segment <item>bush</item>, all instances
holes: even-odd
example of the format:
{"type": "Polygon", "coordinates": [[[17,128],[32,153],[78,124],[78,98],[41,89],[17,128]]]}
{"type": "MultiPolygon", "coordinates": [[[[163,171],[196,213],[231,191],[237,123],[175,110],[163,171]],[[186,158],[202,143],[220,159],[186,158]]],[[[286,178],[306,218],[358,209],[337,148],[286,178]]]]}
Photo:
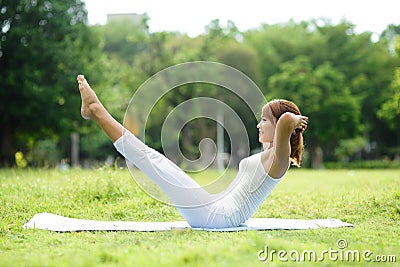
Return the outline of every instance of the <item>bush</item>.
{"type": "Polygon", "coordinates": [[[55,167],[57,163],[60,159],[60,154],[56,144],[53,140],[47,139],[45,140],[41,140],[36,143],[30,156],[32,163],[39,167],[55,167]]]}
{"type": "Polygon", "coordinates": [[[396,169],[400,169],[400,161],[380,160],[363,160],[365,161],[344,162],[325,162],[323,166],[327,169],[396,169]]]}

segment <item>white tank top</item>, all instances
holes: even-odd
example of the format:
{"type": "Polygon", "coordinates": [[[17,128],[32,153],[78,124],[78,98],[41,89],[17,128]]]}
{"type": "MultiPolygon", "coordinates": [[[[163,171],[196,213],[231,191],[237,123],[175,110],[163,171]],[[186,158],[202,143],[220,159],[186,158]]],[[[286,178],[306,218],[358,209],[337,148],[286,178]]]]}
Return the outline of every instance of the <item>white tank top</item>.
{"type": "Polygon", "coordinates": [[[225,213],[225,217],[229,226],[233,227],[239,225],[251,217],[282,178],[276,179],[270,177],[265,171],[261,159],[261,153],[257,153],[242,160],[239,165],[239,170],[235,179],[232,183],[226,190],[224,196],[219,200],[219,204],[223,206],[225,213]]]}

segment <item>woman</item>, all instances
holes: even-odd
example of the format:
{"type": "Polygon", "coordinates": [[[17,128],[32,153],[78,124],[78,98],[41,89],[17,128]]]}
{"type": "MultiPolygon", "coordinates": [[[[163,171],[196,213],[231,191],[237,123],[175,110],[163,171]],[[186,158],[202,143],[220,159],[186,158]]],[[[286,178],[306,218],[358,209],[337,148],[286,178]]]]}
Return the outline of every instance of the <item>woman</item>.
{"type": "Polygon", "coordinates": [[[263,144],[264,151],[243,159],[240,163],[238,174],[231,184],[224,191],[217,194],[210,194],[199,185],[181,169],[161,154],[147,146],[126,129],[110,115],[101,103],[83,75],[78,75],[77,79],[82,100],[81,114],[83,118],[92,120],[100,126],[110,138],[116,148],[125,158],[144,172],[152,181],[156,183],[171,200],[181,214],[192,227],[211,228],[222,228],[238,226],[253,215],[265,199],[284,175],[290,166],[290,161],[299,167],[303,148],[302,132],[306,129],[308,118],[301,115],[297,106],[292,102],[285,100],[275,100],[267,103],[262,109],[261,120],[257,126],[259,130],[259,141],[263,144]]]}

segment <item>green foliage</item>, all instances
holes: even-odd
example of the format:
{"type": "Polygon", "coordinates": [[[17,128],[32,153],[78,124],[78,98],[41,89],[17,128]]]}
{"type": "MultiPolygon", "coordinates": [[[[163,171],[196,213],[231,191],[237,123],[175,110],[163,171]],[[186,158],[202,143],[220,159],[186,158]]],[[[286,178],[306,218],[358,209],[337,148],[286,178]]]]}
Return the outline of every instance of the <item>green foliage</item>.
{"type": "Polygon", "coordinates": [[[147,20],[143,20],[142,23],[137,24],[133,24],[128,20],[123,19],[119,20],[111,21],[103,26],[95,26],[98,34],[104,38],[103,43],[103,51],[118,58],[118,59],[126,62],[129,64],[133,64],[135,55],[146,50],[146,43],[144,40],[149,37],[148,31],[147,20]]]}
{"type": "Polygon", "coordinates": [[[281,71],[270,77],[270,98],[284,98],[293,101],[299,105],[302,113],[309,117],[311,122],[306,133],[307,143],[314,146],[324,143],[325,148],[333,148],[341,139],[353,137],[358,134],[358,130],[360,127],[360,109],[359,104],[355,98],[351,96],[350,91],[344,87],[344,75],[336,70],[330,62],[325,62],[313,69],[310,60],[303,56],[298,56],[293,61],[289,61],[281,65],[281,71]]]}
{"type": "Polygon", "coordinates": [[[247,46],[243,46],[243,45],[237,42],[228,42],[221,51],[217,51],[218,62],[220,62],[237,69],[245,74],[256,83],[260,81],[259,62],[258,56],[253,48],[247,46]]]}
{"type": "Polygon", "coordinates": [[[244,34],[245,41],[256,50],[262,63],[261,68],[265,76],[263,89],[268,99],[275,98],[286,98],[294,100],[300,107],[303,113],[311,117],[311,122],[305,136],[306,142],[311,149],[316,146],[321,146],[324,151],[324,157],[329,160],[334,158],[333,151],[339,140],[358,137],[361,130],[366,131],[364,135],[368,137],[369,141],[377,141],[380,146],[396,146],[395,132],[384,127],[383,121],[376,117],[376,113],[384,101],[392,96],[390,88],[394,66],[400,62],[391,55],[389,47],[385,39],[377,43],[372,43],[370,33],[354,34],[354,25],[344,21],[337,25],[333,25],[326,21],[317,21],[303,22],[297,25],[292,22],[281,25],[265,25],[261,30],[254,30],[244,34]]]}
{"type": "Polygon", "coordinates": [[[347,162],[343,161],[331,162],[325,162],[323,166],[327,169],[400,169],[400,161],[398,160],[391,160],[387,158],[388,159],[376,160],[358,160],[347,162]]]}
{"type": "MultiPolygon", "coordinates": [[[[277,25],[262,25],[256,29],[240,32],[232,20],[222,26],[219,20],[212,20],[205,28],[205,34],[192,38],[178,32],[149,32],[147,15],[136,24],[126,20],[114,20],[104,25],[86,26],[87,13],[83,2],[74,0],[60,1],[33,1],[20,0],[0,2],[0,94],[0,166],[14,163],[15,152],[20,151],[28,153],[38,140],[49,139],[56,140],[62,158],[68,157],[69,134],[76,131],[82,135],[83,155],[95,158],[112,153],[106,139],[98,135],[99,127],[81,120],[79,112],[80,101],[75,78],[78,73],[84,73],[104,104],[118,120],[122,121],[127,106],[132,95],[143,82],[162,69],[178,63],[197,60],[217,61],[237,68],[255,81],[268,99],[275,98],[287,98],[295,101],[311,121],[305,136],[308,151],[313,151],[315,147],[322,147],[326,160],[332,160],[336,157],[334,151],[340,140],[354,139],[361,135],[369,142],[376,142],[378,148],[371,157],[379,157],[383,151],[394,151],[398,144],[398,75],[393,71],[400,66],[400,57],[395,56],[398,46],[399,26],[389,25],[377,43],[371,42],[371,33],[355,33],[353,24],[342,20],[337,26],[324,19],[299,22],[291,21],[277,25]],[[90,143],[90,139],[97,141],[96,145],[90,143]]],[[[149,134],[147,141],[150,146],[161,149],[159,133],[165,115],[181,102],[199,96],[207,96],[219,99],[230,105],[245,121],[246,127],[249,131],[251,148],[259,147],[257,136],[256,121],[252,119],[241,101],[215,86],[191,85],[177,88],[157,104],[157,112],[152,115],[148,124],[149,134]]],[[[199,139],[206,137],[215,138],[215,124],[200,120],[180,136],[184,152],[193,157],[197,156],[199,139]]]]}
{"type": "MultiPolygon", "coordinates": [[[[103,168],[89,171],[75,169],[64,172],[52,170],[32,170],[4,169],[0,170],[0,182],[2,193],[0,197],[0,255],[0,266],[259,266],[264,263],[273,266],[286,266],[289,262],[274,261],[260,262],[257,258],[257,252],[267,246],[271,249],[291,251],[315,250],[321,252],[330,248],[337,249],[336,241],[344,238],[348,244],[348,250],[370,250],[376,255],[396,255],[398,263],[400,206],[399,175],[397,170],[357,170],[353,171],[341,170],[294,170],[289,172],[253,217],[295,218],[299,219],[338,218],[356,225],[352,228],[324,229],[293,231],[256,231],[221,233],[185,230],[149,233],[129,232],[81,232],[59,233],[42,230],[23,229],[22,226],[35,214],[41,212],[50,212],[65,216],[86,219],[134,221],[168,221],[183,220],[175,208],[161,204],[148,196],[136,186],[126,169],[120,170],[103,168]]],[[[301,266],[341,266],[345,264],[368,264],[363,261],[357,262],[331,261],[327,258],[322,262],[301,262],[301,266]]],[[[210,173],[197,174],[199,181],[208,180],[210,173]]],[[[380,266],[393,266],[394,263],[379,263],[380,266]]]]}
{"type": "Polygon", "coordinates": [[[74,126],[73,121],[79,120],[79,110],[80,102],[76,87],[76,75],[81,72],[89,73],[99,67],[96,63],[97,52],[96,54],[97,39],[86,26],[86,12],[83,2],[74,0],[60,1],[31,1],[20,0],[18,1],[0,2],[0,20],[5,26],[1,28],[0,49],[0,121],[1,125],[0,138],[2,144],[0,154],[0,163],[10,161],[10,155],[14,154],[17,146],[26,142],[26,140],[18,140],[16,137],[28,134],[35,139],[56,135],[61,136],[65,134],[69,135],[74,126]]]}
{"type": "Polygon", "coordinates": [[[287,24],[269,25],[264,24],[260,29],[250,31],[243,33],[244,41],[245,44],[256,50],[260,65],[260,69],[263,76],[263,79],[260,85],[261,89],[266,95],[270,95],[269,77],[278,72],[282,64],[300,56],[311,57],[316,57],[321,51],[317,48],[325,46],[324,39],[318,34],[316,34],[309,30],[310,26],[309,23],[303,23],[297,24],[290,20],[287,24]]]}
{"type": "Polygon", "coordinates": [[[359,137],[355,137],[357,138],[349,139],[344,139],[340,140],[338,146],[336,147],[334,152],[337,157],[342,161],[348,161],[350,157],[354,156],[356,153],[360,153],[364,149],[367,144],[367,142],[365,138],[359,137]]]}
{"type": "Polygon", "coordinates": [[[391,90],[393,93],[392,97],[385,101],[380,108],[377,113],[378,117],[379,117],[383,119],[389,124],[392,129],[395,129],[399,127],[400,121],[400,68],[395,69],[395,75],[393,81],[392,80],[391,90]]]}
{"type": "Polygon", "coordinates": [[[39,167],[46,167],[44,168],[52,167],[54,168],[60,159],[60,153],[58,148],[56,142],[50,139],[47,139],[43,140],[37,141],[33,149],[32,153],[28,156],[33,164],[39,167]]]}
{"type": "Polygon", "coordinates": [[[101,131],[100,132],[98,128],[82,134],[80,138],[80,151],[82,158],[94,160],[105,160],[107,156],[116,154],[112,148],[112,145],[105,133],[101,131]],[[109,153],[105,153],[106,150],[109,153]]]}

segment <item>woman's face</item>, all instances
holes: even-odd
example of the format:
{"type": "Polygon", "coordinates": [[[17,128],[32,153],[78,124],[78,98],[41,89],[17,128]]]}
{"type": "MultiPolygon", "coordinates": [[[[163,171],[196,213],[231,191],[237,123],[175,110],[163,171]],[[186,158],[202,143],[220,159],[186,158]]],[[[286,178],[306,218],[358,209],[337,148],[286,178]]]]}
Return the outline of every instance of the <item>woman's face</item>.
{"type": "MultiPolygon", "coordinates": [[[[267,118],[266,116],[262,115],[261,119],[257,126],[257,127],[259,130],[259,142],[263,144],[265,143],[269,143],[273,142],[275,131],[275,121],[271,121],[271,118],[267,118]]],[[[275,120],[275,118],[272,119],[275,120]]]]}

